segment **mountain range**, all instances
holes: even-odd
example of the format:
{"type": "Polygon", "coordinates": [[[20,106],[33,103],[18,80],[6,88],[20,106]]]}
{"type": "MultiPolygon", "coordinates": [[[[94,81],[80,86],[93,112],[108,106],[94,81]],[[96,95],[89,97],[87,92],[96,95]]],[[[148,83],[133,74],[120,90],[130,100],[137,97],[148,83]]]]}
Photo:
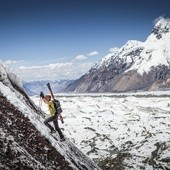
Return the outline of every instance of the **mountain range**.
{"type": "Polygon", "coordinates": [[[40,94],[41,90],[42,91],[46,94],[49,94],[49,91],[46,85],[48,83],[50,83],[52,89],[54,93],[58,93],[63,92],[66,87],[71,83],[74,81],[72,80],[52,80],[54,81],[50,80],[39,80],[37,81],[23,81],[23,85],[24,89],[29,96],[31,96],[35,95],[40,94]]]}
{"type": "Polygon", "coordinates": [[[124,45],[120,48],[110,53],[97,63],[85,74],[67,86],[66,91],[77,92],[125,92],[129,91],[150,90],[165,90],[170,89],[170,19],[163,18],[157,19],[151,33],[148,37],[145,42],[134,40],[130,40],[124,45]]]}

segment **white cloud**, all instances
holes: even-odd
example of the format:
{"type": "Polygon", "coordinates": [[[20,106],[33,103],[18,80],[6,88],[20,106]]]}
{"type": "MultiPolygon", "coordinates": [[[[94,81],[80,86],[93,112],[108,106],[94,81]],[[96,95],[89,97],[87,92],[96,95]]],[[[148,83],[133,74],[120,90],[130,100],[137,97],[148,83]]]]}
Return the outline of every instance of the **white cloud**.
{"type": "Polygon", "coordinates": [[[96,51],[93,51],[87,54],[89,56],[94,56],[100,54],[96,51]]]}
{"type": "Polygon", "coordinates": [[[76,79],[83,75],[84,74],[91,68],[94,63],[90,62],[69,62],[67,63],[54,63],[47,65],[38,66],[34,66],[28,67],[22,66],[17,69],[15,69],[15,73],[23,80],[47,80],[66,79],[76,79]]]}
{"type": "Polygon", "coordinates": [[[77,55],[71,62],[63,63],[54,63],[42,65],[25,66],[23,61],[9,60],[6,61],[6,65],[7,63],[13,70],[19,78],[26,81],[37,80],[48,80],[67,79],[76,79],[83,75],[84,74],[94,65],[94,61],[88,60],[86,59],[90,59],[90,56],[93,56],[98,54],[98,52],[96,51],[92,51],[87,54],[83,55],[77,55]],[[22,66],[20,65],[23,64],[22,66]]]}
{"type": "Polygon", "coordinates": [[[78,60],[86,60],[88,58],[84,55],[79,55],[75,57],[77,61],[78,60]]]}
{"type": "Polygon", "coordinates": [[[88,59],[88,57],[94,56],[100,54],[96,51],[92,51],[92,52],[87,53],[89,54],[83,55],[82,54],[75,57],[76,60],[84,60],[88,59]]]}
{"type": "Polygon", "coordinates": [[[8,65],[18,64],[22,62],[20,59],[20,61],[14,60],[6,60],[4,63],[8,65]]]}
{"type": "Polygon", "coordinates": [[[12,64],[16,64],[18,62],[15,60],[11,61],[13,60],[7,60],[6,59],[5,64],[9,65],[12,64]]]}
{"type": "Polygon", "coordinates": [[[110,48],[109,51],[110,52],[112,53],[118,51],[120,49],[117,47],[112,47],[114,48],[110,48]]]}

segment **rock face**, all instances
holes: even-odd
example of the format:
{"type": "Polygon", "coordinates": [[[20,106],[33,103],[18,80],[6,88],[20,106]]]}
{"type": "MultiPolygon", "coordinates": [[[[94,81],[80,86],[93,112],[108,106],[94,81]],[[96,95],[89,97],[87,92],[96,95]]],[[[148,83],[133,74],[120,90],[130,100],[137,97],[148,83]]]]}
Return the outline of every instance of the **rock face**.
{"type": "Polygon", "coordinates": [[[43,111],[39,110],[24,92],[22,87],[16,76],[11,73],[9,73],[2,62],[0,62],[0,169],[7,170],[15,169],[26,170],[53,170],[57,169],[68,170],[74,169],[81,170],[89,170],[100,169],[98,166],[79,150],[67,139],[63,142],[60,142],[57,134],[51,135],[46,127],[43,122],[46,116],[43,111]]]}
{"type": "Polygon", "coordinates": [[[67,91],[80,92],[124,92],[138,90],[154,90],[161,89],[170,88],[169,83],[166,82],[170,77],[170,19],[159,18],[156,23],[151,33],[145,42],[141,42],[134,40],[129,41],[123,46],[119,49],[114,52],[109,54],[91,68],[90,71],[72,83],[67,87],[67,91]]]}

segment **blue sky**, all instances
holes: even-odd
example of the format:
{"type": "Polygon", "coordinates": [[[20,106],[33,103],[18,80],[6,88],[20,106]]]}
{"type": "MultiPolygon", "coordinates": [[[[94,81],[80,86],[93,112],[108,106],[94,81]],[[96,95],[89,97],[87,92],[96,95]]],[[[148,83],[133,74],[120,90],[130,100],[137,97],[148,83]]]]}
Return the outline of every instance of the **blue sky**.
{"type": "Polygon", "coordinates": [[[108,50],[114,47],[120,47],[125,44],[128,40],[133,39],[141,41],[145,41],[147,37],[150,33],[153,27],[154,20],[159,17],[162,16],[170,18],[170,12],[169,8],[170,4],[170,0],[0,0],[0,59],[10,65],[22,80],[57,79],[66,78],[73,79],[77,78],[86,72],[96,62],[103,58],[110,51],[108,50]]]}

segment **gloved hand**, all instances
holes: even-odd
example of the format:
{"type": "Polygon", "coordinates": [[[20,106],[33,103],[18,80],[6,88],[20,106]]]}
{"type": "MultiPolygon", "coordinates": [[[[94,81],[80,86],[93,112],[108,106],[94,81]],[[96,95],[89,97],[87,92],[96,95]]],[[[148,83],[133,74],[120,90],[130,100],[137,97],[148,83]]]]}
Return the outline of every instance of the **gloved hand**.
{"type": "Polygon", "coordinates": [[[44,93],[42,92],[40,92],[40,97],[43,98],[44,98],[44,93]]]}

